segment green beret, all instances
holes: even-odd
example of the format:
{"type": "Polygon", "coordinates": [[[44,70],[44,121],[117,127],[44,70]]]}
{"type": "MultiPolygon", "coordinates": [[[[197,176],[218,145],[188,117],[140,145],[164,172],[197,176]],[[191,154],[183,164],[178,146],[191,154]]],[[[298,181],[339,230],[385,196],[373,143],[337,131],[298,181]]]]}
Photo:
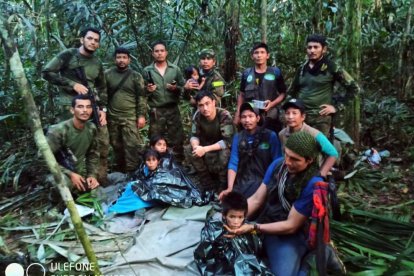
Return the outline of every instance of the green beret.
{"type": "Polygon", "coordinates": [[[209,58],[213,58],[213,59],[215,58],[215,54],[214,50],[210,49],[204,49],[199,52],[199,58],[207,57],[209,58]]]}
{"type": "Polygon", "coordinates": [[[289,149],[295,153],[305,158],[309,157],[311,158],[315,158],[319,155],[319,150],[315,139],[312,135],[308,133],[303,131],[299,131],[292,134],[287,140],[285,147],[289,149]]]}

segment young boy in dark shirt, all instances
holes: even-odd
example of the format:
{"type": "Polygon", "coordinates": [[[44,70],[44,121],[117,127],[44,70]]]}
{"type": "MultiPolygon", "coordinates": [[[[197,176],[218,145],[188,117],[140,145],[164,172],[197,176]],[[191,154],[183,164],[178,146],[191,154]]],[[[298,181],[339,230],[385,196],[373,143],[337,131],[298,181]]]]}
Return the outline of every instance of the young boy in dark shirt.
{"type": "Polygon", "coordinates": [[[207,220],[206,224],[202,230],[200,243],[194,253],[194,259],[202,275],[271,275],[268,269],[259,258],[261,247],[261,242],[256,232],[254,232],[230,238],[226,229],[225,226],[230,229],[237,229],[244,223],[248,208],[247,199],[241,194],[237,192],[231,192],[222,199],[222,213],[217,213],[207,220]]]}

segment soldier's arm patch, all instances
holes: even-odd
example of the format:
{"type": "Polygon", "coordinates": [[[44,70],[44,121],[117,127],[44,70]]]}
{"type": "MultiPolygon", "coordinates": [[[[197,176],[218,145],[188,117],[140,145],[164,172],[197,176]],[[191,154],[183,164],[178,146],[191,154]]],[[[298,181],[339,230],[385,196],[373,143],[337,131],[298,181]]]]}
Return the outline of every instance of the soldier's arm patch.
{"type": "Polygon", "coordinates": [[[211,83],[213,84],[212,85],[214,88],[224,86],[224,82],[222,81],[215,81],[211,83]]]}

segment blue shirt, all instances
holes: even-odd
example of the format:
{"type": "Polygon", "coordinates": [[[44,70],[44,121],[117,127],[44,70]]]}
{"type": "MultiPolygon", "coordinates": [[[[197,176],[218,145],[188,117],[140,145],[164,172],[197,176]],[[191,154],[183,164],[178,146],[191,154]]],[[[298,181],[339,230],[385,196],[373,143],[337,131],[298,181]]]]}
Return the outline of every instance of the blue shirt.
{"type": "MultiPolygon", "coordinates": [[[[313,196],[314,184],[319,181],[324,181],[322,177],[315,176],[310,179],[306,185],[302,190],[298,198],[294,201],[293,205],[297,211],[301,214],[306,217],[310,217],[312,212],[313,204],[313,196]]],[[[285,159],[283,157],[275,160],[270,164],[266,172],[263,180],[263,184],[268,185],[273,176],[274,170],[277,165],[285,159]]]]}
{"type": "MultiPolygon", "coordinates": [[[[230,160],[229,159],[228,169],[232,170],[236,172],[237,172],[239,160],[239,154],[238,148],[240,137],[240,133],[237,133],[233,138],[233,143],[232,141],[230,160]]],[[[270,149],[272,157],[273,160],[282,156],[281,148],[279,140],[275,132],[271,131],[270,139],[270,149]]],[[[253,143],[254,141],[254,133],[253,135],[247,134],[247,139],[248,143],[253,143]]]]}

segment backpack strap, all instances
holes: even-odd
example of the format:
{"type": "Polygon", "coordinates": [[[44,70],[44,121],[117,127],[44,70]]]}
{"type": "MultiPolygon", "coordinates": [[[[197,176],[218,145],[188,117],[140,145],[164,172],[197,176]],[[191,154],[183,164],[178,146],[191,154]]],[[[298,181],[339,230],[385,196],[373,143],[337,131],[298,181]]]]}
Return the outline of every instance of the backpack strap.
{"type": "Polygon", "coordinates": [[[128,69],[125,75],[121,80],[113,91],[115,92],[109,93],[108,94],[108,99],[111,100],[112,98],[121,87],[122,89],[122,87],[130,75],[131,75],[132,71],[133,70],[128,69]]]}

